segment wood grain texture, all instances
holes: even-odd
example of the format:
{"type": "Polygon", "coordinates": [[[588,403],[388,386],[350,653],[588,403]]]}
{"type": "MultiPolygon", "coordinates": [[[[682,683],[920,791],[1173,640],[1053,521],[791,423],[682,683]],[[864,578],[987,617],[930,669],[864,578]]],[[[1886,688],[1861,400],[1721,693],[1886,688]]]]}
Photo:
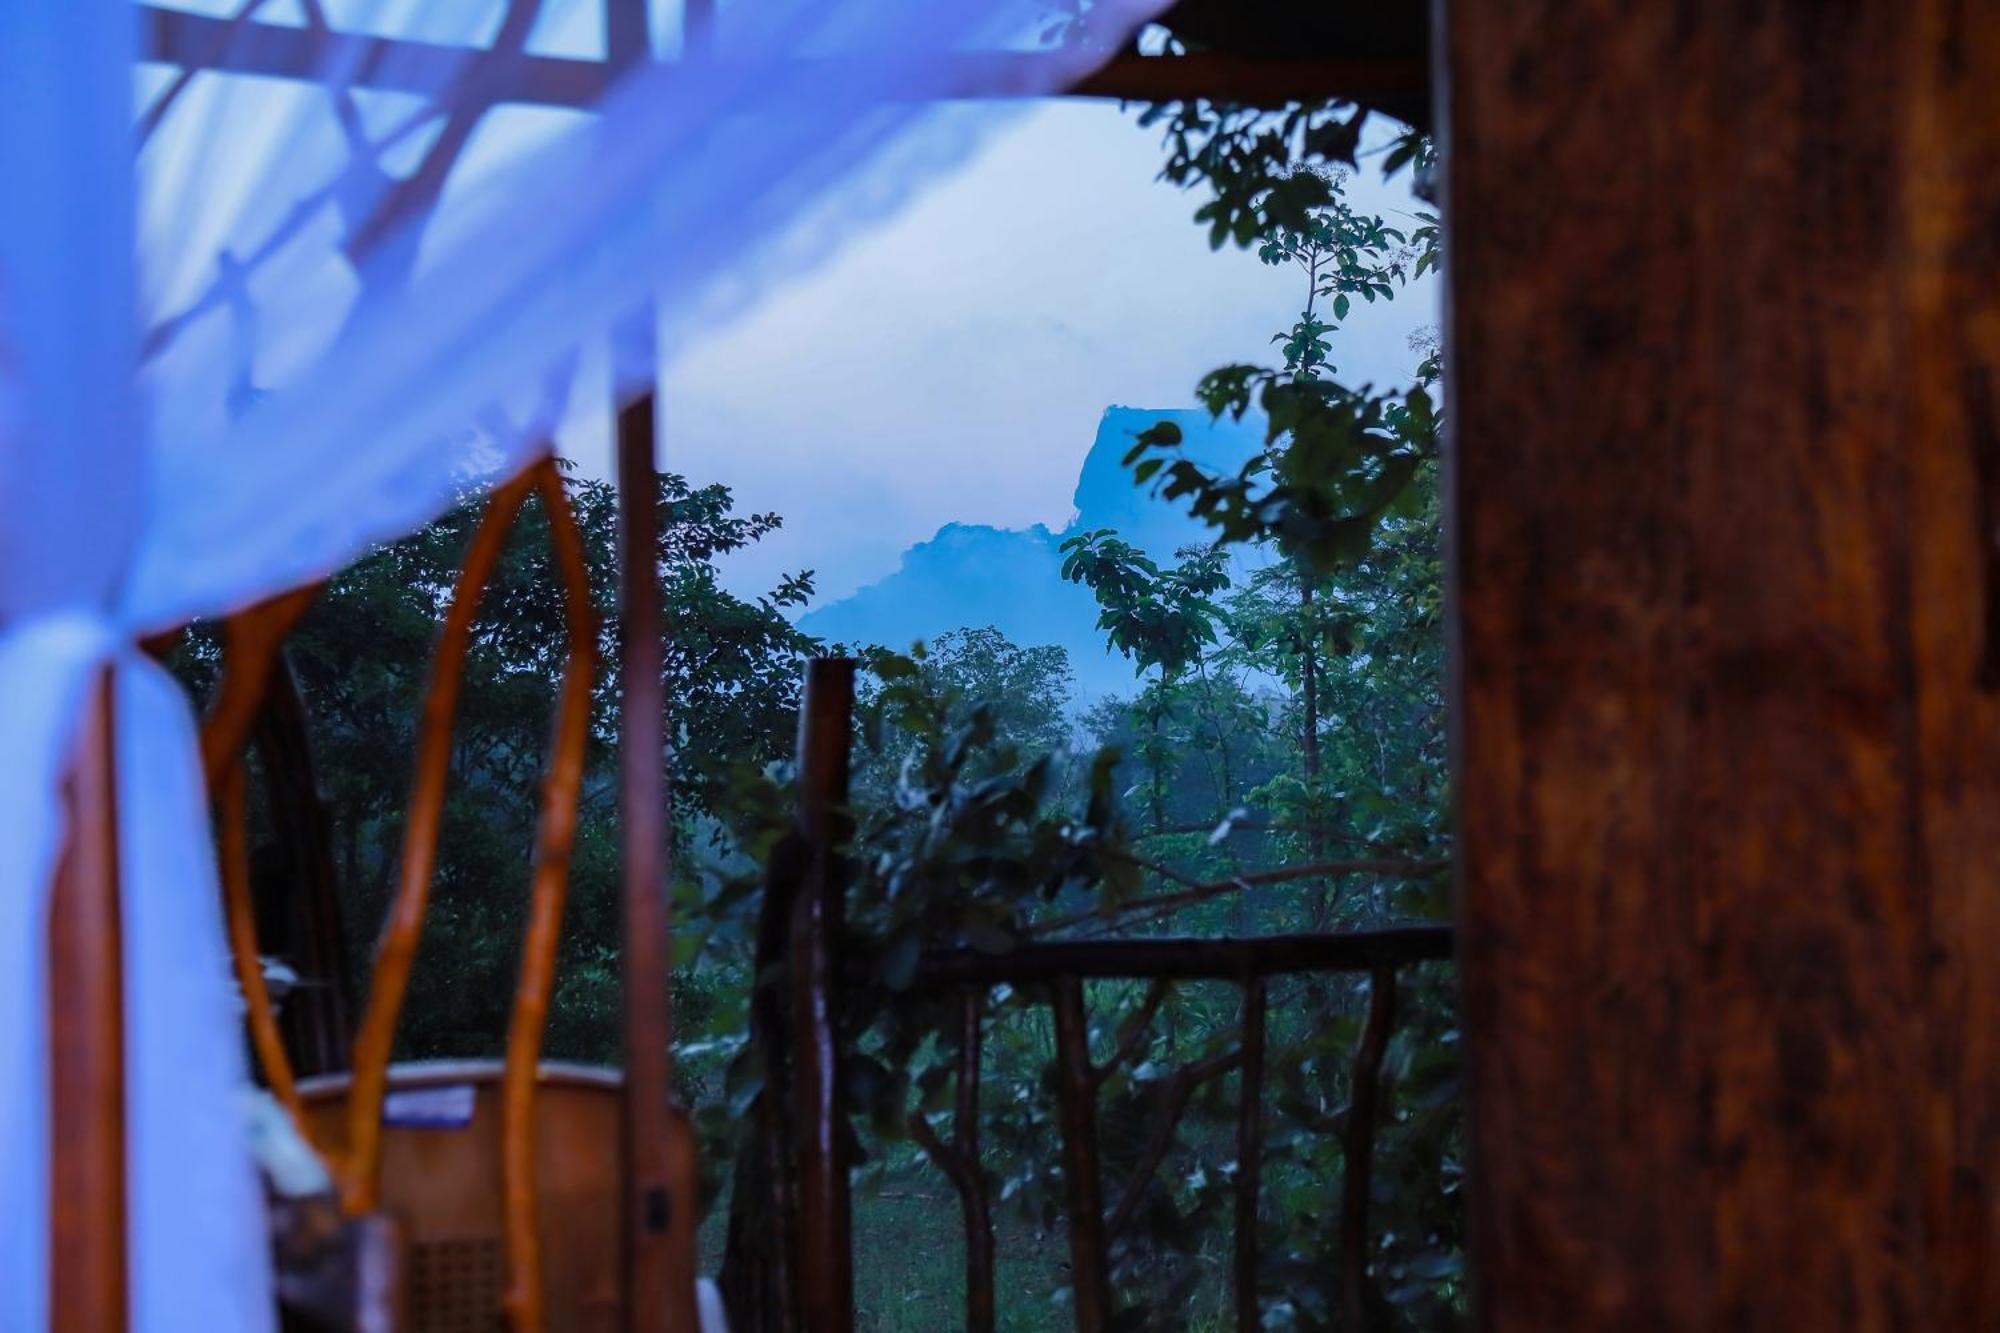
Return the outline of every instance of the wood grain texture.
{"type": "Polygon", "coordinates": [[[67,830],[49,901],[49,1242],[51,1327],[77,1333],[120,1333],[128,1327],[126,1098],[122,969],[123,958],[116,806],[113,689],[110,670],[100,668],[79,725],[62,798],[67,830]]]}
{"type": "Polygon", "coordinates": [[[2000,715],[1995,714],[1996,368],[2000,368],[2000,8],[1943,1],[1625,6],[1577,1],[1441,9],[1450,249],[1450,487],[1464,1003],[1471,1058],[1479,1326],[1490,1331],[2000,1328],[2000,1050],[2000,715]]]}
{"type": "Polygon", "coordinates": [[[656,462],[655,399],[648,395],[621,408],[616,424],[621,632],[619,647],[619,800],[621,855],[621,1021],[626,1090],[620,1128],[625,1158],[623,1257],[626,1327],[634,1333],[694,1333],[698,1326],[695,1288],[698,1169],[694,1129],[673,1090],[671,789],[668,780],[663,663],[666,626],[657,561],[660,509],[656,462]]]}
{"type": "MultiPolygon", "coordinates": [[[[412,1322],[376,1325],[392,1329],[501,1328],[509,1286],[505,1259],[509,1184],[504,1175],[504,1064],[498,1060],[396,1064],[388,1070],[387,1085],[394,1094],[463,1087],[472,1093],[470,1118],[461,1124],[390,1123],[380,1130],[381,1213],[364,1216],[363,1222],[394,1218],[414,1269],[412,1322]]],[[[535,1071],[534,1092],[539,1130],[532,1144],[534,1226],[540,1237],[545,1296],[540,1327],[551,1333],[610,1333],[627,1325],[621,1283],[621,1213],[618,1205],[626,1173],[618,1128],[625,1096],[618,1072],[546,1061],[535,1071]]],[[[354,1091],[350,1076],[339,1074],[301,1080],[299,1090],[315,1138],[338,1145],[352,1124],[347,1104],[354,1091]]],[[[344,1301],[360,1300],[351,1271],[335,1293],[344,1301]]],[[[354,1255],[365,1280],[367,1253],[354,1255]]]]}
{"type": "Polygon", "coordinates": [[[818,657],[808,660],[800,723],[797,830],[806,855],[803,879],[793,907],[788,958],[792,988],[793,1114],[798,1209],[797,1302],[806,1333],[850,1333],[854,1326],[850,1130],[841,1061],[841,941],[846,914],[845,847],[851,835],[847,812],[856,662],[852,659],[818,657]]]}

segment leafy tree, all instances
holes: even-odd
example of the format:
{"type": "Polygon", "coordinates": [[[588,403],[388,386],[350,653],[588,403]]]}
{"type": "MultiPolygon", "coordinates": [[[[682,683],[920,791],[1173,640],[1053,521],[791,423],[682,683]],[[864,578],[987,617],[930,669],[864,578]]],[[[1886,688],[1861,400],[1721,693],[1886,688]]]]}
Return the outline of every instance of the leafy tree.
{"type": "MultiPolygon", "coordinates": [[[[890,663],[908,662],[922,679],[922,694],[905,693],[897,730],[865,750],[853,783],[864,799],[883,799],[893,790],[904,766],[919,757],[923,733],[917,726],[915,706],[919,697],[947,710],[965,700],[975,700],[987,710],[995,736],[1005,737],[1013,755],[1033,757],[1065,751],[1071,740],[1070,700],[1075,684],[1066,649],[1052,645],[1021,647],[992,626],[951,630],[913,648],[907,657],[874,647],[864,651],[879,670],[896,671],[890,663]]],[[[863,708],[880,709],[878,675],[870,674],[861,681],[863,708]]],[[[943,725],[943,717],[932,717],[924,726],[943,725]]],[[[1067,775],[1059,771],[1052,777],[1059,782],[1067,775]]]]}
{"type": "Polygon", "coordinates": [[[1217,551],[1191,548],[1178,552],[1180,563],[1164,570],[1142,551],[1119,538],[1109,529],[1100,529],[1064,541],[1063,578],[1089,586],[1101,608],[1098,627],[1105,631],[1110,646],[1133,660],[1138,671],[1154,670],[1157,676],[1141,699],[1151,727],[1140,755],[1150,773],[1148,803],[1155,832],[1166,828],[1165,773],[1171,761],[1163,722],[1168,708],[1165,691],[1182,675],[1200,661],[1204,647],[1214,641],[1219,609],[1212,598],[1229,584],[1224,560],[1217,551]]]}
{"type": "Polygon", "coordinates": [[[1255,403],[1266,416],[1266,448],[1234,475],[1218,472],[1178,453],[1183,437],[1177,425],[1165,421],[1140,434],[1125,460],[1136,480],[1170,503],[1184,503],[1226,543],[1271,543],[1282,554],[1321,575],[1361,556],[1384,518],[1409,515],[1422,503],[1411,487],[1419,468],[1436,457],[1438,421],[1429,391],[1440,373],[1436,356],[1425,357],[1410,389],[1386,394],[1344,386],[1332,378],[1331,339],[1351,309],[1351,297],[1391,300],[1397,287],[1436,265],[1437,226],[1427,217],[1414,242],[1376,217],[1360,216],[1344,199],[1344,176],[1323,172],[1299,173],[1325,187],[1326,200],[1295,221],[1265,221],[1258,250],[1265,263],[1295,265],[1305,277],[1305,307],[1290,329],[1272,336],[1285,357],[1278,367],[1232,364],[1205,375],[1196,393],[1211,413],[1241,419],[1255,403]]]}
{"type": "MultiPolygon", "coordinates": [[[[449,787],[421,956],[403,1015],[398,1050],[405,1056],[492,1054],[503,1039],[529,879],[529,857],[556,680],[566,646],[561,585],[549,560],[548,520],[537,499],[520,514],[485,589],[462,679],[449,787]]],[[[481,507],[468,503],[334,576],[289,640],[286,651],[313,718],[312,738],[335,848],[349,958],[364,972],[395,881],[418,721],[433,643],[481,507]]],[[[785,617],[811,595],[811,574],[791,575],[763,596],[745,600],[720,587],[714,561],[761,539],[780,524],[776,514],[737,514],[729,490],[668,475],[659,480],[659,569],[673,622],[664,669],[683,865],[697,853],[724,775],[719,756],[777,759],[787,748],[797,706],[798,660],[812,645],[785,617]]],[[[617,1053],[618,837],[615,749],[615,683],[606,670],[596,684],[560,970],[547,1043],[551,1054],[609,1061],[617,1053]]],[[[616,495],[605,483],[572,477],[566,484],[583,543],[598,617],[600,662],[616,660],[616,495]]],[[[211,687],[221,662],[217,635],[197,629],[181,645],[174,665],[199,695],[211,687]]],[[[704,978],[690,972],[676,980],[686,1018],[711,1004],[704,978]]]]}

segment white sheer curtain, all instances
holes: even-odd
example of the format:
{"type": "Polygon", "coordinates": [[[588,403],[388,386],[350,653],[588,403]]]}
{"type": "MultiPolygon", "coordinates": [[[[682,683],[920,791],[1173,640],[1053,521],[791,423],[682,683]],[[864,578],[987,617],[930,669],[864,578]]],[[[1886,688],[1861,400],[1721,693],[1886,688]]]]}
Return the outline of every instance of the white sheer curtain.
{"type": "MultiPolygon", "coordinates": [[[[491,108],[492,49],[524,49],[586,0],[363,0],[180,4],[192,20],[219,19],[210,55],[262,54],[290,40],[319,56],[310,85],[134,66],[141,26],[127,0],[0,2],[0,181],[0,574],[0,820],[0,1328],[47,1326],[46,890],[63,831],[57,794],[83,693],[98,666],[115,669],[119,832],[126,921],[134,1319],[140,1329],[264,1329],[272,1323],[262,1214],[234,1103],[242,1072],[189,700],[133,646],[139,634],[232,609],[331,571],[431,518],[467,486],[491,483],[545,448],[581,347],[611,338],[621,397],[640,390],[675,347],[783,271],[821,256],[972,148],[970,122],[924,100],[1005,76],[1013,93],[1042,91],[1102,58],[1105,47],[1076,43],[1031,66],[964,66],[952,54],[1033,46],[1049,15],[1027,0],[741,0],[706,62],[632,65],[586,113],[491,108]],[[441,54],[385,92],[357,86],[374,57],[340,32],[415,35],[441,54]],[[652,302],[658,325],[616,338],[652,302]]],[[[1159,0],[1096,0],[1090,28],[1106,40],[1130,30],[1159,0]]]]}

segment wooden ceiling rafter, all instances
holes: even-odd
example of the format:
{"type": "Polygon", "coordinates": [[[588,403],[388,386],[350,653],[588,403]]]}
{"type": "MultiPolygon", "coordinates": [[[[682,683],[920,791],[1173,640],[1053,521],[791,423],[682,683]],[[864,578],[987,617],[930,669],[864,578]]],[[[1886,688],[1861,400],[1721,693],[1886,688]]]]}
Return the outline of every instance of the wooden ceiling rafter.
{"type": "MultiPolygon", "coordinates": [[[[260,21],[216,17],[142,5],[144,58],[181,68],[314,81],[330,66],[350,69],[349,87],[421,94],[449,85],[476,88],[479,101],[580,109],[598,102],[627,62],[504,52],[417,40],[325,31],[260,21]]],[[[1149,102],[1203,99],[1274,108],[1301,101],[1421,102],[1429,95],[1426,63],[1402,56],[1343,58],[1325,56],[1265,57],[1206,51],[1179,55],[1121,53],[1071,87],[1068,95],[1149,102]]],[[[1049,56],[1032,51],[963,54],[939,63],[936,84],[913,90],[915,96],[1005,98],[1040,94],[1047,81],[1033,77],[1049,56]]]]}

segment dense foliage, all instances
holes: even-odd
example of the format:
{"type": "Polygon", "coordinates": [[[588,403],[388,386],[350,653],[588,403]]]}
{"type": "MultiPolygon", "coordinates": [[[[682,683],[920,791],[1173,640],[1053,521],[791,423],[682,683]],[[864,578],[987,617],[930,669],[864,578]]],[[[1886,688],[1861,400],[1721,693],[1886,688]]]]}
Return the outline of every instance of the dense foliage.
{"type": "MultiPolygon", "coordinates": [[[[399,1031],[399,1057],[496,1054],[503,1039],[529,879],[529,855],[558,675],[566,645],[561,587],[550,561],[547,518],[536,499],[519,516],[481,599],[457,710],[450,784],[421,952],[399,1031]]],[[[481,507],[471,502],[335,575],[288,641],[287,655],[312,714],[312,742],[334,847],[349,957],[364,969],[395,884],[417,730],[432,648],[481,507]]],[[[726,774],[722,757],[775,759],[788,751],[797,708],[798,657],[809,645],[785,617],[812,594],[810,574],[791,576],[760,598],[744,600],[721,589],[715,559],[761,539],[781,521],[774,514],[736,514],[729,491],[667,475],[659,480],[659,568],[673,616],[664,671],[674,730],[677,810],[684,846],[710,820],[726,774]]],[[[615,685],[599,674],[572,862],[564,947],[547,1045],[552,1056],[606,1060],[617,1052],[617,814],[615,796],[615,685]]],[[[601,481],[571,480],[567,487],[583,539],[599,626],[599,659],[613,660],[617,637],[614,493],[601,481]]],[[[181,645],[173,664],[199,697],[210,690],[219,665],[218,637],[198,630],[181,645]]],[[[682,1011],[696,1017],[714,1006],[697,975],[680,983],[682,1011]]],[[[361,990],[356,977],[313,980],[361,990]]],[[[264,877],[280,873],[274,857],[261,856],[264,877]]]]}

